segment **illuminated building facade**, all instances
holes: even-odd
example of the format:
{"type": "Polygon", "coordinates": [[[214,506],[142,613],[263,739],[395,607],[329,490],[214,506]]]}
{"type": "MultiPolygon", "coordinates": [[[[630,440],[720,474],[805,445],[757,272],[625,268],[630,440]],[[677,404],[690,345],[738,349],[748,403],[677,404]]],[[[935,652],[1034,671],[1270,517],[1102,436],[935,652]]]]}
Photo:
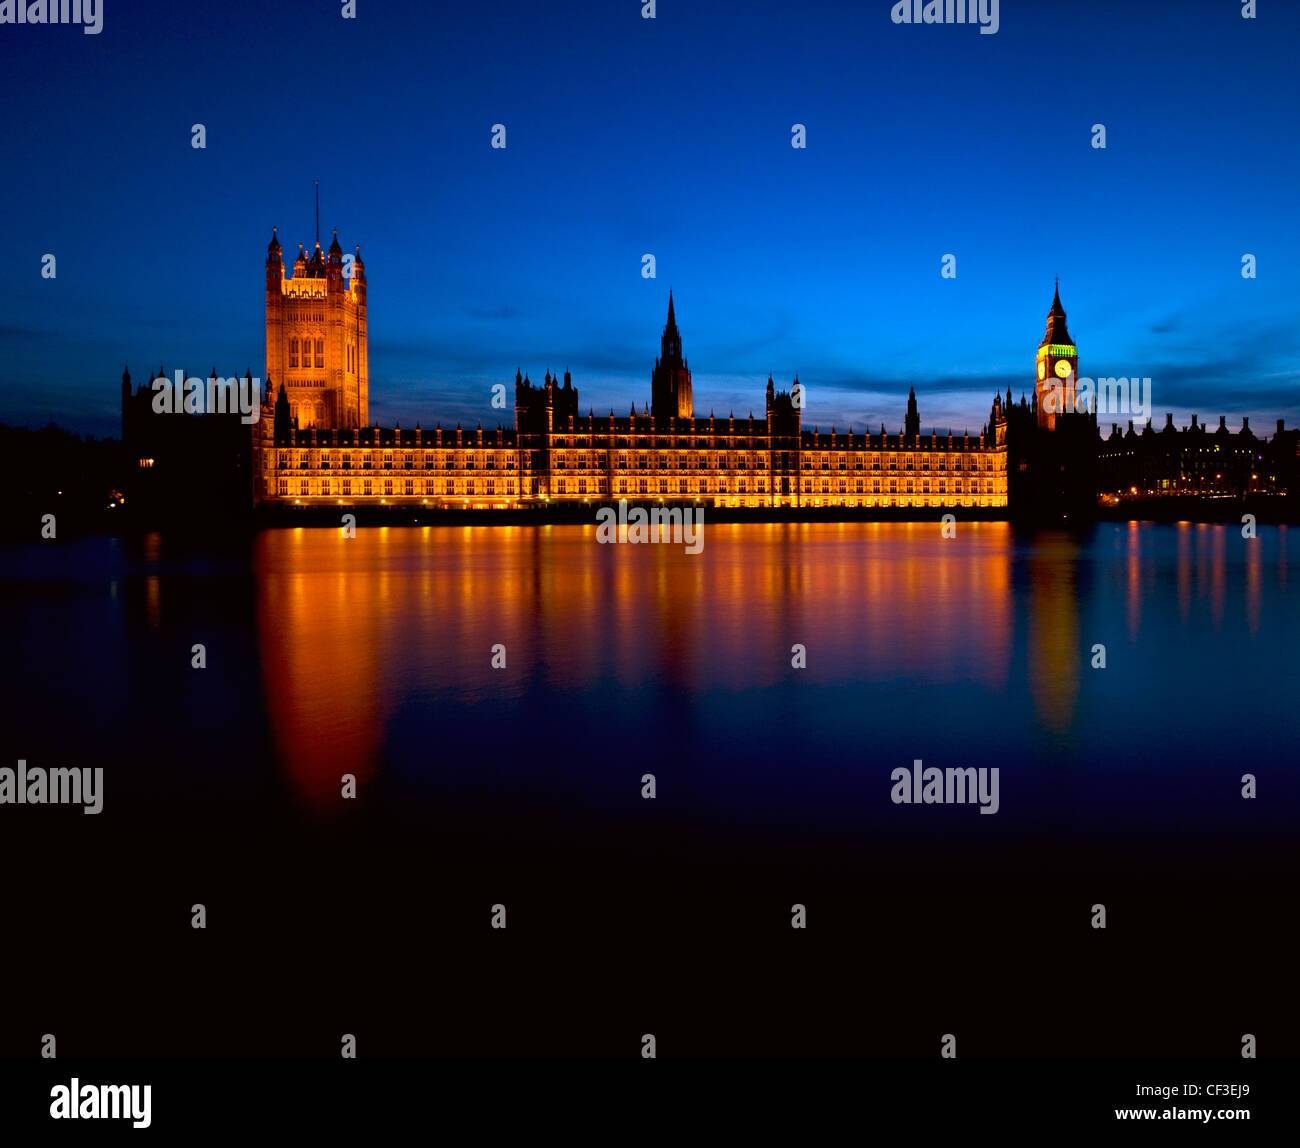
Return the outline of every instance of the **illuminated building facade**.
{"type": "Polygon", "coordinates": [[[987,425],[976,435],[922,434],[915,390],[910,391],[900,434],[861,434],[803,428],[797,375],[789,392],[767,379],[763,418],[695,417],[691,377],[670,293],[660,353],[651,374],[652,403],[623,417],[582,415],[569,370],[536,383],[516,372],[514,427],[431,430],[369,427],[365,268],[359,256],[344,258],[336,236],[327,253],[300,254],[288,279],[274,232],[267,256],[267,380],[258,421],[249,427],[235,414],[160,415],[153,407],[154,379],[133,389],[126,373],[122,383],[123,440],[128,456],[139,463],[131,492],[188,507],[198,491],[207,505],[246,506],[250,484],[254,503],[388,505],[485,509],[627,500],[731,507],[1022,508],[1041,517],[1081,513],[1098,495],[1281,493],[1296,486],[1300,475],[1300,433],[1281,426],[1271,442],[1253,436],[1244,418],[1240,434],[1197,426],[1175,433],[1170,416],[1162,433],[1129,430],[1101,440],[1092,411],[1069,412],[1079,363],[1057,288],[1036,359],[1036,385],[1027,399],[995,396],[987,425]]]}
{"type": "Polygon", "coordinates": [[[802,428],[797,376],[791,391],[779,391],[768,377],[763,418],[694,417],[691,381],[670,294],[668,315],[652,380],[653,407],[621,417],[578,414],[578,392],[567,369],[562,379],[547,372],[541,385],[516,372],[514,428],[410,429],[304,423],[301,399],[296,420],[292,387],[270,385],[256,429],[256,499],[293,504],[405,504],[452,508],[505,508],[621,499],[731,507],[1004,507],[1007,501],[1006,414],[1002,397],[994,398],[988,425],[979,435],[921,434],[915,393],[910,394],[904,428],[899,434],[822,433],[802,428]]]}
{"type": "Polygon", "coordinates": [[[367,290],[365,272],[359,248],[345,260],[336,232],[326,255],[321,252],[318,232],[314,252],[308,257],[300,244],[292,276],[287,278],[280,244],[274,228],[266,262],[266,378],[275,380],[286,389],[291,418],[302,428],[359,429],[369,422],[367,290]]]}

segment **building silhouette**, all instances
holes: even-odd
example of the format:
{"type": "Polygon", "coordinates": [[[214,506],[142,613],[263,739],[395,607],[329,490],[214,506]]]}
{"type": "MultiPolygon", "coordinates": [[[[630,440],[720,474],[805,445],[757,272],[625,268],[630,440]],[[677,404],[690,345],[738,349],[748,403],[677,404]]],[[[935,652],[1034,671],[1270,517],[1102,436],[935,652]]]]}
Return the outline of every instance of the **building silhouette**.
{"type": "Polygon", "coordinates": [[[208,379],[191,379],[209,392],[223,391],[223,413],[206,410],[206,400],[194,414],[182,402],[166,413],[158,411],[156,383],[175,386],[175,375],[189,379],[187,371],[169,373],[161,366],[156,376],[151,372],[148,382],[133,386],[129,369],[124,368],[120,385],[124,463],[128,471],[124,481],[132,507],[180,518],[196,511],[232,514],[246,511],[253,484],[253,458],[257,443],[254,428],[242,421],[232,391],[241,381],[247,393],[252,394],[256,384],[249,367],[242,381],[236,374],[220,379],[214,366],[208,379]]]}
{"type": "Polygon", "coordinates": [[[1286,428],[1279,418],[1272,439],[1257,437],[1244,416],[1239,431],[1230,431],[1223,415],[1213,431],[1192,414],[1190,427],[1175,428],[1172,413],[1166,413],[1163,429],[1155,431],[1149,418],[1139,432],[1130,419],[1124,432],[1113,422],[1109,436],[1098,443],[1098,493],[1116,497],[1188,496],[1219,497],[1283,493],[1296,488],[1300,459],[1300,430],[1286,428]]]}

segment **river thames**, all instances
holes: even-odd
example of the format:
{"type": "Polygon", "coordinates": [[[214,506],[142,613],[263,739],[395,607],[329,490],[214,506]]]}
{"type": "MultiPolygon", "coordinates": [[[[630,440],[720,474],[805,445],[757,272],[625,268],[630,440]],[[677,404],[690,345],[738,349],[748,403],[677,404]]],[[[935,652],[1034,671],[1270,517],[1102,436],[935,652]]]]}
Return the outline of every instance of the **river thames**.
{"type": "MultiPolygon", "coordinates": [[[[1297,775],[1295,538],[1273,526],[1246,540],[1235,526],[1101,524],[1088,536],[1017,537],[1005,523],[962,524],[950,540],[933,524],[708,524],[700,554],[672,545],[597,544],[594,526],[270,530],[224,546],[101,537],[6,549],[0,585],[13,674],[5,696],[6,766],[103,768],[103,812],[6,806],[5,861],[17,873],[32,855],[49,858],[40,887],[17,886],[10,912],[53,945],[68,977],[90,943],[134,990],[186,994],[194,976],[214,985],[190,1027],[179,1017],[129,1039],[142,1055],[228,1048],[312,1055],[312,1025],[335,1032],[329,1001],[340,995],[388,1051],[534,1055],[532,1027],[550,1032],[541,1054],[616,1055],[639,1013],[624,989],[653,966],[657,1006],[677,1016],[679,1046],[697,1054],[862,1053],[860,1022],[752,1020],[743,1001],[775,966],[753,954],[764,936],[796,967],[886,976],[895,956],[937,970],[953,944],[1028,1031],[1045,1024],[1023,982],[1050,952],[1102,994],[1122,995],[1132,971],[1117,954],[1160,938],[1220,970],[1250,959],[1269,938],[1193,927],[1210,890],[1218,913],[1268,915],[1293,886],[1297,775]],[[970,804],[895,804],[890,774],[920,761],[932,768],[999,771],[997,815],[970,804]],[[1127,897],[1143,931],[1091,958],[1068,940],[1095,900],[1122,916],[1127,897]],[[513,977],[549,976],[560,996],[599,992],[610,1009],[556,1036],[564,1001],[512,992],[513,977]],[[283,983],[286,1027],[253,1038],[238,986],[260,976],[283,983]],[[510,946],[467,937],[497,902],[511,908],[510,946]],[[811,941],[805,953],[785,952],[792,903],[808,905],[811,941]],[[200,901],[210,914],[207,949],[188,935],[189,908],[200,901]],[[64,887],[77,907],[73,926],[50,888],[64,887]],[[708,937],[709,968],[686,971],[708,937]]],[[[1086,995],[1052,1020],[1078,1055],[1106,1052],[1086,995]]],[[[86,1048],[121,1050],[125,1012],[103,1001],[86,1005],[86,1048]]],[[[907,1056],[917,1014],[885,1011],[883,1033],[907,1056]]],[[[1142,1021],[1153,1056],[1180,1024],[1157,1010],[1142,1021]]],[[[827,984],[811,991],[821,1010],[849,1007],[827,984]]],[[[1015,1055],[1013,1024],[986,1051],[1015,1055]]],[[[948,1003],[975,1019],[991,1002],[948,1003]]]]}

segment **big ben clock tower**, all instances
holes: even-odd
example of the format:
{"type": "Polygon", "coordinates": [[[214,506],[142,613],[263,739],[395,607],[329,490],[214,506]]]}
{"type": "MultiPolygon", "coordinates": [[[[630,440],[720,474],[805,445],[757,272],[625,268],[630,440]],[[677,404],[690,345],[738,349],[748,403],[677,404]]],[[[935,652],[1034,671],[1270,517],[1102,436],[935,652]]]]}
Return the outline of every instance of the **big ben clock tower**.
{"type": "Polygon", "coordinates": [[[1070,336],[1066,324],[1066,314],[1059,297],[1059,279],[1053,303],[1047,319],[1046,333],[1037,351],[1036,370],[1037,426],[1042,429],[1055,430],[1057,415],[1075,411],[1077,372],[1077,349],[1070,336]]]}

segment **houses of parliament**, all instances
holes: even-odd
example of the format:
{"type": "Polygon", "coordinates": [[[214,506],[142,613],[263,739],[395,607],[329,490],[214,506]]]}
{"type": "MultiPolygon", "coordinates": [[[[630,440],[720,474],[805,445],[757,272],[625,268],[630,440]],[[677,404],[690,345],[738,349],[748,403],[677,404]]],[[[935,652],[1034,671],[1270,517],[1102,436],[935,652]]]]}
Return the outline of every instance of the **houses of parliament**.
{"type": "Polygon", "coordinates": [[[514,508],[536,505],[628,500],[733,507],[999,507],[1007,505],[1007,420],[1011,397],[994,396],[987,426],[978,434],[922,434],[915,392],[909,394],[903,427],[896,435],[804,430],[798,378],[787,391],[767,379],[763,417],[696,417],[691,375],[670,291],[658,358],[651,373],[651,402],[622,416],[580,415],[578,391],[568,370],[536,383],[518,371],[514,381],[514,427],[492,429],[371,427],[369,417],[366,278],[358,247],[347,279],[337,233],[327,252],[300,253],[286,278],[280,242],[273,232],[266,259],[266,385],[261,418],[252,428],[253,498],[260,503],[413,505],[434,508],[514,508]]]}
{"type": "Polygon", "coordinates": [[[902,427],[897,434],[805,430],[800,380],[782,390],[768,377],[762,417],[697,417],[690,370],[670,291],[659,353],[650,376],[650,402],[624,416],[581,414],[572,375],[545,374],[540,384],[516,371],[513,427],[387,428],[370,425],[367,278],[359,247],[345,256],[335,233],[328,250],[300,248],[289,275],[274,229],[265,261],[266,381],[252,426],[227,413],[172,414],[153,409],[155,378],[133,389],[129,372],[122,377],[123,444],[134,469],[133,493],[183,513],[193,506],[403,506],[449,509],[518,509],[619,500],[735,508],[981,508],[1039,519],[1086,518],[1103,499],[1176,495],[1211,497],[1282,493],[1300,486],[1300,432],[1279,426],[1271,439],[1256,438],[1247,425],[1230,435],[1222,418],[1214,436],[1193,415],[1191,428],[1129,429],[1101,439],[1094,410],[1073,410],[1079,356],[1057,288],[1036,354],[1034,386],[1028,398],[994,395],[986,425],[976,434],[922,433],[915,389],[909,393],[902,427]]]}

